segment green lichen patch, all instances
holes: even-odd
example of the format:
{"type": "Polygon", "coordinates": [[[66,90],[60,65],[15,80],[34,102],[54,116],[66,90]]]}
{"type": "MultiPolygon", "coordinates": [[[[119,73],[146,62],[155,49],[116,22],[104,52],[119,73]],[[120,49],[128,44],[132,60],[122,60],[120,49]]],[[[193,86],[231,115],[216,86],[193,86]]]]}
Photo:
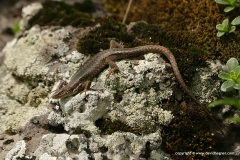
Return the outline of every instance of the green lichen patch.
{"type": "Polygon", "coordinates": [[[83,13],[89,10],[90,12],[94,11],[94,8],[92,4],[89,0],[84,1],[82,4],[78,3],[74,5],[69,5],[63,2],[53,1],[52,1],[47,0],[42,3],[43,7],[29,22],[30,27],[36,24],[43,26],[47,26],[46,25],[50,26],[54,25],[56,26],[60,25],[61,26],[65,26],[70,25],[76,27],[81,27],[91,25],[93,24],[93,20],[92,20],[90,15],[86,13],[83,13]]]}
{"type": "Polygon", "coordinates": [[[100,23],[100,27],[98,27],[94,30],[89,33],[88,35],[81,39],[79,41],[77,45],[77,49],[79,52],[87,54],[98,53],[100,49],[106,50],[104,49],[109,49],[109,43],[111,39],[115,39],[116,41],[125,43],[126,44],[133,41],[134,39],[135,38],[131,35],[127,33],[127,29],[125,25],[121,24],[120,22],[116,20],[112,17],[107,17],[109,18],[102,18],[96,19],[96,23],[100,23]]]}
{"type": "Polygon", "coordinates": [[[171,122],[169,126],[163,128],[162,133],[163,138],[162,149],[167,153],[171,154],[172,158],[177,160],[184,159],[207,159],[212,158],[204,154],[196,155],[192,152],[207,152],[216,151],[216,136],[211,132],[208,118],[206,114],[200,107],[192,105],[187,105],[166,104],[164,108],[172,111],[175,117],[173,121],[171,122]],[[181,152],[189,153],[189,155],[179,155],[174,153],[181,152]]]}

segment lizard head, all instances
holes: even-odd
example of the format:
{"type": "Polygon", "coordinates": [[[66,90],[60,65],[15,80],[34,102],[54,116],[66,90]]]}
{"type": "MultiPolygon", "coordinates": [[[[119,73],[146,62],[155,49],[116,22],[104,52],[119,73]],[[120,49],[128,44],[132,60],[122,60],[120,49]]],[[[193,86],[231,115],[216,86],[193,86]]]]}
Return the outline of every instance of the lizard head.
{"type": "Polygon", "coordinates": [[[71,95],[72,93],[73,95],[73,89],[70,87],[66,86],[64,87],[63,87],[54,91],[54,92],[51,96],[51,98],[56,99],[63,98],[71,95]]]}

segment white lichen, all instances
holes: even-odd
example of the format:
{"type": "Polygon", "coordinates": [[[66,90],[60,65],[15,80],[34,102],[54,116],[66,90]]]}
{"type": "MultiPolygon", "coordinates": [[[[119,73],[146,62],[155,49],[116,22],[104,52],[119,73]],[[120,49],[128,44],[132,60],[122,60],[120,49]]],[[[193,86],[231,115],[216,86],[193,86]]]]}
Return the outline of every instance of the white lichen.
{"type": "Polygon", "coordinates": [[[198,71],[194,77],[191,85],[192,90],[195,95],[200,98],[200,102],[206,103],[210,103],[217,99],[216,98],[215,95],[218,95],[220,91],[220,87],[221,83],[220,79],[218,78],[213,79],[215,76],[216,78],[220,71],[219,68],[222,68],[223,65],[218,61],[208,61],[208,66],[203,68],[200,68],[196,71],[198,71]]]}
{"type": "Polygon", "coordinates": [[[24,140],[21,140],[17,142],[14,148],[10,150],[7,154],[5,158],[5,160],[17,160],[23,158],[25,156],[26,148],[26,144],[24,140]]]}

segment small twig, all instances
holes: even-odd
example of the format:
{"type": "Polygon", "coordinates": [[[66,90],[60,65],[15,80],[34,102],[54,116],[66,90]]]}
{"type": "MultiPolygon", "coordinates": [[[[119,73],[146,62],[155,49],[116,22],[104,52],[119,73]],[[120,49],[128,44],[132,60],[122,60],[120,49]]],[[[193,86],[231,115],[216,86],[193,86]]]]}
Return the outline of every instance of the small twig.
{"type": "Polygon", "coordinates": [[[131,6],[133,0],[129,0],[129,1],[126,12],[125,13],[122,23],[125,24],[126,20],[127,17],[131,6]]]}

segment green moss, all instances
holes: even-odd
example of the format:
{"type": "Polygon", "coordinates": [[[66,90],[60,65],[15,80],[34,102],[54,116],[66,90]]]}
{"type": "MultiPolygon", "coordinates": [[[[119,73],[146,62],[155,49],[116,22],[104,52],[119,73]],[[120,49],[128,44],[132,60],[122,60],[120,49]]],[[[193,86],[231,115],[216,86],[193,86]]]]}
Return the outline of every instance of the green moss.
{"type": "Polygon", "coordinates": [[[101,130],[101,134],[106,135],[104,134],[108,134],[108,135],[113,133],[117,131],[131,132],[135,132],[131,129],[132,128],[126,125],[122,122],[118,120],[114,121],[110,121],[112,120],[107,118],[105,119],[101,118],[99,119],[98,119],[95,123],[97,127],[101,130]]]}
{"type": "Polygon", "coordinates": [[[105,8],[108,12],[114,13],[117,14],[115,13],[121,14],[121,12],[125,9],[127,8],[125,7],[127,3],[129,0],[102,0],[103,3],[105,8]]]}
{"type": "Polygon", "coordinates": [[[140,23],[138,24],[132,28],[132,33],[134,36],[144,40],[145,41],[149,41],[149,40],[154,43],[157,44],[164,46],[170,49],[173,53],[177,61],[179,68],[185,79],[190,79],[188,78],[196,72],[196,67],[202,67],[206,65],[205,60],[206,55],[207,57],[207,52],[203,50],[199,47],[192,45],[187,39],[183,44],[184,40],[183,39],[170,36],[166,30],[161,26],[160,25],[148,24],[140,23]]]}
{"type": "Polygon", "coordinates": [[[75,27],[80,27],[87,26],[93,24],[93,19],[92,21],[91,16],[82,12],[90,11],[94,11],[93,5],[88,1],[90,0],[84,1],[82,4],[78,3],[74,4],[76,5],[69,5],[63,2],[53,1],[51,1],[47,0],[42,3],[43,7],[33,18],[29,21],[30,27],[36,24],[43,26],[49,25],[47,26],[56,25],[64,26],[71,25],[75,27]]]}
{"type": "MultiPolygon", "coordinates": [[[[215,29],[216,24],[220,23],[226,18],[233,19],[239,15],[239,9],[237,9],[232,12],[227,14],[223,12],[223,5],[218,5],[215,1],[209,0],[183,0],[165,1],[147,0],[143,0],[139,2],[133,2],[127,21],[129,22],[141,20],[148,22],[150,24],[158,24],[159,28],[156,33],[164,37],[156,37],[154,30],[151,35],[151,41],[156,42],[160,42],[167,46],[171,46],[171,44],[180,46],[176,48],[179,48],[187,50],[192,47],[199,49],[204,53],[204,60],[209,59],[218,59],[225,62],[231,57],[240,58],[240,34],[238,25],[236,32],[228,35],[221,38],[216,37],[217,30],[215,29]],[[164,33],[160,34],[158,33],[161,28],[164,33]]],[[[126,2],[121,6],[126,6],[127,2],[123,0],[120,2],[115,2],[114,4],[112,0],[104,0],[108,2],[111,1],[113,6],[126,2]]],[[[118,15],[121,20],[126,7],[122,7],[122,11],[121,8],[118,15]]],[[[139,32],[141,34],[147,32],[139,32]]]]}
{"type": "Polygon", "coordinates": [[[90,54],[99,52],[100,49],[104,49],[104,50],[109,48],[109,40],[106,38],[98,38],[91,35],[90,35],[86,37],[85,38],[80,40],[77,45],[77,50],[82,53],[86,54],[90,54]]]}
{"type": "Polygon", "coordinates": [[[88,138],[92,136],[92,133],[90,131],[81,129],[82,128],[78,126],[77,128],[76,128],[72,131],[70,131],[70,134],[83,134],[88,138]]]}
{"type": "Polygon", "coordinates": [[[206,60],[207,52],[203,50],[198,47],[193,45],[189,42],[183,43],[182,44],[183,40],[170,36],[167,31],[163,29],[160,25],[147,24],[143,23],[139,23],[133,26],[131,34],[127,32],[126,26],[117,21],[112,17],[108,17],[110,18],[98,19],[95,21],[100,23],[100,27],[99,27],[92,31],[86,36],[80,39],[77,45],[77,50],[82,53],[89,54],[98,53],[100,49],[104,50],[109,48],[109,43],[112,38],[119,42],[123,43],[125,47],[133,47],[141,45],[153,44],[159,44],[164,46],[170,49],[174,54],[178,64],[181,72],[186,80],[191,80],[189,79],[196,71],[196,67],[201,67],[206,65],[205,60],[206,60]],[[138,36],[138,39],[134,38],[138,36]]]}
{"type": "Polygon", "coordinates": [[[74,8],[75,8],[80,11],[82,12],[89,13],[95,12],[96,10],[94,6],[94,5],[91,0],[86,0],[81,3],[76,3],[74,4],[74,8]]]}
{"type": "Polygon", "coordinates": [[[162,149],[167,153],[171,154],[172,158],[177,160],[180,159],[208,159],[212,157],[203,155],[190,155],[186,156],[186,155],[182,156],[174,154],[177,152],[207,152],[216,151],[216,136],[212,133],[210,129],[209,122],[206,116],[207,116],[199,107],[192,105],[185,106],[185,104],[181,105],[171,104],[164,105],[164,109],[172,111],[175,117],[168,127],[164,127],[162,131],[162,138],[163,140],[162,145],[162,149]]]}
{"type": "Polygon", "coordinates": [[[133,41],[134,39],[134,37],[128,34],[126,26],[115,20],[111,17],[107,18],[100,18],[96,20],[96,23],[100,23],[100,27],[99,27],[92,31],[86,36],[85,37],[80,39],[77,45],[77,50],[82,53],[87,54],[98,53],[100,49],[106,50],[104,49],[109,49],[110,40],[113,39],[114,39],[119,42],[123,42],[123,43],[127,44],[133,41]]]}
{"type": "Polygon", "coordinates": [[[133,133],[137,135],[144,135],[152,133],[156,131],[157,125],[156,128],[149,128],[149,126],[146,126],[142,128],[132,127],[129,126],[119,120],[111,121],[111,119],[105,118],[106,119],[103,118],[99,119],[95,122],[95,123],[97,127],[101,130],[101,134],[105,135],[106,134],[111,134],[117,131],[124,132],[129,132],[133,133]]]}

